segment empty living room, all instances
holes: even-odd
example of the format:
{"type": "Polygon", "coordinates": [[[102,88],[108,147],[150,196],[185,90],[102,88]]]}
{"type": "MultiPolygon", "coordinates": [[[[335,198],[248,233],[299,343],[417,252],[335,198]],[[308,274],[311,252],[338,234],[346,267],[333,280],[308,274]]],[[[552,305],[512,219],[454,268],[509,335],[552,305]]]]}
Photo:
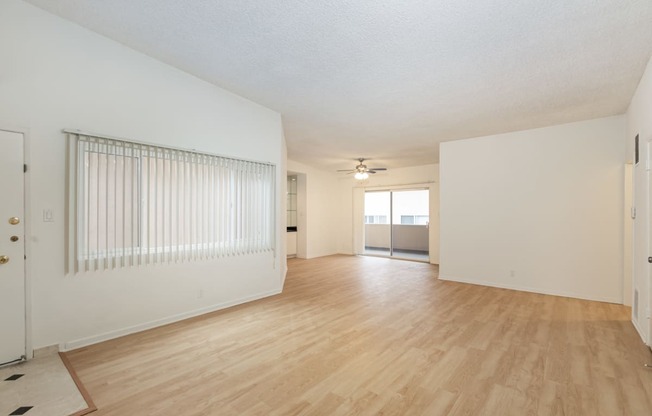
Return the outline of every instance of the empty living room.
{"type": "Polygon", "coordinates": [[[624,415],[652,415],[652,3],[648,1],[449,2],[161,1],[0,0],[0,284],[0,415],[624,415]]]}

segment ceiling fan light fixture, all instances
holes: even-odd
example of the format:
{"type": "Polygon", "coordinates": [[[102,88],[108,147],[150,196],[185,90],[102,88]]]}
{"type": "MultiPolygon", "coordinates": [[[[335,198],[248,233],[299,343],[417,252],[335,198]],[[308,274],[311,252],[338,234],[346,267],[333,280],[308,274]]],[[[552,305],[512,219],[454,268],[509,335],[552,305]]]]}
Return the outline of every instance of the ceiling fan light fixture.
{"type": "Polygon", "coordinates": [[[369,176],[369,174],[367,172],[359,171],[355,173],[354,177],[358,180],[364,180],[368,178],[369,176]]]}
{"type": "Polygon", "coordinates": [[[368,179],[370,174],[374,174],[378,171],[385,171],[388,169],[383,167],[378,167],[370,168],[364,163],[365,159],[363,158],[358,158],[358,164],[352,169],[345,169],[337,170],[337,172],[345,172],[348,174],[354,174],[354,178],[361,181],[368,179]]]}

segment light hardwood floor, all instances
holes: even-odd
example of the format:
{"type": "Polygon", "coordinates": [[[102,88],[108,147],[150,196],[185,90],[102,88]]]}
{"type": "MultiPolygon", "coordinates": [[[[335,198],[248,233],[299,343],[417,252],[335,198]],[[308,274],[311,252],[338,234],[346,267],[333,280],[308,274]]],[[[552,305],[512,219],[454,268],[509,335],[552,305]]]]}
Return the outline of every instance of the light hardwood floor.
{"type": "Polygon", "coordinates": [[[512,415],[652,415],[652,372],[643,368],[644,362],[652,362],[652,356],[629,322],[630,309],[617,305],[440,281],[434,265],[369,257],[334,256],[310,260],[291,259],[284,294],[71,352],[67,355],[99,409],[96,415],[512,415]]]}

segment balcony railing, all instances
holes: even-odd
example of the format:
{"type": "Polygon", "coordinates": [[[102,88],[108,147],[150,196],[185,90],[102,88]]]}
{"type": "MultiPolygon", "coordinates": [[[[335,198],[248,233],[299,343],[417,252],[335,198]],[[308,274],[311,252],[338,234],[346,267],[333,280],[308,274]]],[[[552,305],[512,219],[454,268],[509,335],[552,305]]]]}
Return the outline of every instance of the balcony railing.
{"type": "Polygon", "coordinates": [[[385,224],[365,224],[365,254],[389,255],[390,245],[392,239],[394,254],[398,257],[412,257],[413,254],[421,257],[425,256],[426,261],[429,250],[429,238],[427,225],[413,225],[397,224],[393,225],[385,224]]]}

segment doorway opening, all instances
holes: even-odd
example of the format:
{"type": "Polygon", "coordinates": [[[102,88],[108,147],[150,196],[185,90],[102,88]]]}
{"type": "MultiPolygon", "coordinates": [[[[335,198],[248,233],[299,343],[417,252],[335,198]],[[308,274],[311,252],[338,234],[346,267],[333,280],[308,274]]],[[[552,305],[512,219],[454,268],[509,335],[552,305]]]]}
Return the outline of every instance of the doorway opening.
{"type": "Polygon", "coordinates": [[[287,193],[286,214],[287,218],[286,241],[287,257],[307,258],[307,228],[306,197],[307,175],[304,173],[287,171],[287,193]]]}
{"type": "Polygon", "coordinates": [[[389,257],[410,260],[429,262],[429,189],[409,189],[407,190],[379,191],[366,191],[364,201],[364,249],[363,254],[368,255],[389,257]]]}

